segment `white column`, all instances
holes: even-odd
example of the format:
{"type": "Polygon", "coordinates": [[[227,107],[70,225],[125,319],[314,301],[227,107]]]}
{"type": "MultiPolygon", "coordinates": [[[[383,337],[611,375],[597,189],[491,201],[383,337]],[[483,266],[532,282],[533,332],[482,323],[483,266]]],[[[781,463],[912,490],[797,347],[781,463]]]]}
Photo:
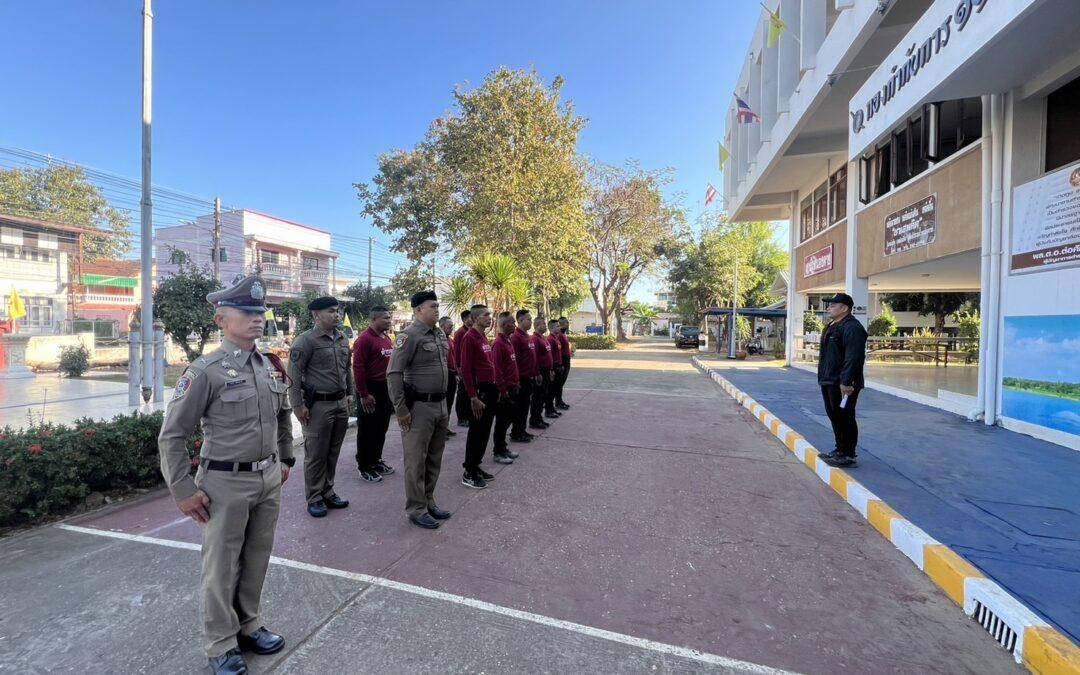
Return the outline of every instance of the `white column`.
{"type": "Polygon", "coordinates": [[[790,99],[799,80],[800,58],[800,46],[797,40],[800,33],[800,4],[791,0],[780,3],[780,16],[786,27],[786,31],[781,35],[777,46],[778,74],[777,80],[778,90],[777,112],[782,114],[790,111],[790,99]]]}
{"type": "Polygon", "coordinates": [[[800,10],[801,46],[800,52],[801,70],[808,70],[816,67],[816,58],[817,52],[825,37],[826,15],[826,0],[801,0],[800,10]]]}
{"type": "MultiPolygon", "coordinates": [[[[755,60],[751,65],[750,72],[749,97],[748,102],[752,111],[761,115],[761,103],[762,71],[760,55],[755,55],[755,60]]],[[[762,135],[762,124],[760,120],[747,124],[748,130],[748,163],[750,171],[754,169],[761,143],[762,135]]],[[[758,30],[762,30],[759,24],[758,30]]]]}
{"type": "Polygon", "coordinates": [[[853,315],[865,326],[868,322],[867,309],[869,302],[869,278],[861,278],[857,276],[858,243],[855,213],[855,208],[858,203],[858,176],[857,171],[858,161],[848,163],[847,184],[847,222],[845,268],[845,283],[846,291],[854,301],[853,315]]]}
{"type": "Polygon", "coordinates": [[[801,298],[796,291],[797,280],[801,279],[802,269],[796,262],[796,250],[800,228],[800,222],[799,195],[798,191],[792,191],[790,201],[789,236],[789,275],[786,308],[787,313],[785,331],[785,360],[787,365],[791,366],[794,359],[795,335],[803,333],[802,323],[801,298]]]}
{"type": "Polygon", "coordinates": [[[776,120],[778,101],[777,102],[778,90],[777,82],[778,78],[778,46],[768,47],[767,36],[769,23],[767,19],[764,27],[766,34],[766,38],[763,42],[763,46],[761,58],[761,108],[758,112],[761,116],[761,139],[764,144],[771,141],[772,130],[776,120]]]}

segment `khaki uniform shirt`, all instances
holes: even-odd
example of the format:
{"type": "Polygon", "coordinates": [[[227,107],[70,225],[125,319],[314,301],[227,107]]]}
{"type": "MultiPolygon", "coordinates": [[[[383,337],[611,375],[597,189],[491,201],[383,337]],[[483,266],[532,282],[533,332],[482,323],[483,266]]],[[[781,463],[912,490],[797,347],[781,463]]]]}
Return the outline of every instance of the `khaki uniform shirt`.
{"type": "Polygon", "coordinates": [[[444,393],[448,386],[448,374],[449,342],[445,333],[439,327],[429,327],[421,321],[415,321],[395,337],[395,349],[391,356],[387,371],[388,391],[396,413],[400,418],[410,413],[405,403],[404,383],[409,383],[418,393],[444,393]]]}
{"type": "Polygon", "coordinates": [[[276,453],[281,460],[293,457],[292,426],[284,378],[270,360],[257,351],[244,350],[225,340],[220,348],[190,364],[178,381],[158,438],[161,470],[177,502],[194,495],[196,487],[190,475],[191,464],[186,444],[201,422],[204,434],[200,455],[206,459],[236,462],[256,462],[276,453]]]}
{"type": "Polygon", "coordinates": [[[291,347],[288,365],[288,372],[291,382],[289,390],[289,396],[292,406],[297,407],[303,403],[301,383],[313,386],[318,393],[328,394],[343,391],[349,396],[355,396],[355,387],[351,365],[351,350],[346,337],[336,329],[330,334],[315,326],[297,337],[291,347]]]}

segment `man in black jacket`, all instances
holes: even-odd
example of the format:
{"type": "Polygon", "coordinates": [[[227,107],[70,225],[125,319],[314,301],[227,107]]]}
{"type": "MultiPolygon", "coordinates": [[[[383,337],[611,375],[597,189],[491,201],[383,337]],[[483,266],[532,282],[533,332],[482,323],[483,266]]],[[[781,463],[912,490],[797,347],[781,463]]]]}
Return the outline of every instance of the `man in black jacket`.
{"type": "Polygon", "coordinates": [[[867,334],[861,323],[852,316],[853,300],[848,294],[839,293],[827,300],[826,314],[830,322],[821,335],[818,371],[818,382],[821,388],[825,408],[833,429],[835,438],[835,449],[830,453],[821,455],[820,459],[834,467],[856,467],[856,449],[858,441],[858,429],[855,417],[855,411],[859,393],[865,387],[863,372],[867,334]]]}

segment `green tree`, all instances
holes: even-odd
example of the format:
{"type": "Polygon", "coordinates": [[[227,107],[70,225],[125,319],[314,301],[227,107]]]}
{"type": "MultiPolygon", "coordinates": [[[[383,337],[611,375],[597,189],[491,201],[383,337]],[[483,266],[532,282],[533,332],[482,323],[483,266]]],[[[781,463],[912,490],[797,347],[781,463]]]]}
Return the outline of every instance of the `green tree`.
{"type": "Polygon", "coordinates": [[[890,310],[886,304],[883,308],[881,313],[869,322],[867,329],[868,334],[872,336],[889,337],[895,335],[898,330],[898,324],[897,320],[890,310]]]}
{"type": "Polygon", "coordinates": [[[905,293],[885,294],[882,299],[895,311],[916,311],[921,316],[933,315],[935,319],[934,334],[942,335],[946,318],[960,310],[977,306],[979,298],[979,293],[957,293],[905,293]]]}
{"type": "Polygon", "coordinates": [[[654,321],[658,318],[659,314],[655,308],[645,303],[638,301],[631,301],[627,304],[632,311],[632,317],[637,325],[645,329],[651,329],[654,321]]]}
{"type": "Polygon", "coordinates": [[[713,306],[727,307],[731,305],[735,289],[737,263],[739,307],[760,306],[776,301],[768,292],[777,271],[786,267],[787,256],[775,241],[776,228],[772,223],[763,221],[740,223],[729,222],[723,214],[708,212],[699,221],[703,229],[697,241],[690,241],[672,249],[668,255],[668,280],[676,296],[676,303],[685,322],[698,324],[704,311],[713,306]]]}
{"type": "Polygon", "coordinates": [[[586,123],[561,96],[562,78],[545,85],[536,72],[501,67],[489,74],[481,86],[471,90],[456,88],[452,110],[432,123],[424,140],[410,150],[395,150],[380,157],[378,172],[369,184],[356,185],[365,212],[379,228],[394,236],[393,249],[409,257],[414,266],[400,282],[415,280],[419,267],[445,248],[453,252],[453,261],[463,268],[471,256],[499,252],[514,260],[527,284],[544,298],[557,294],[583,274],[586,236],[583,207],[583,171],[576,154],[578,135],[586,123]]]}
{"type": "Polygon", "coordinates": [[[468,272],[474,284],[473,289],[474,297],[483,299],[493,312],[509,311],[533,305],[535,299],[528,282],[523,278],[516,262],[507,255],[487,253],[476,256],[468,264],[468,272]]]}
{"type": "Polygon", "coordinates": [[[817,312],[810,310],[804,311],[803,322],[803,334],[820,333],[824,330],[824,322],[817,312]]]}
{"type": "Polygon", "coordinates": [[[343,295],[352,299],[345,302],[345,312],[354,328],[359,331],[362,327],[366,327],[369,321],[369,315],[373,307],[382,306],[392,310],[399,297],[394,294],[390,288],[382,287],[369,287],[364,283],[357,282],[346,288],[343,295]]]}
{"type": "MultiPolygon", "coordinates": [[[[668,250],[675,246],[678,234],[685,227],[684,212],[665,201],[662,190],[671,180],[671,170],[647,171],[633,165],[622,168],[596,163],[590,169],[591,178],[586,208],[588,227],[588,278],[589,288],[606,334],[610,332],[612,318],[621,316],[624,298],[630,287],[642,274],[655,268],[668,250]]],[[[615,320],[617,339],[625,339],[622,322],[615,320]]]]}
{"type": "Polygon", "coordinates": [[[153,316],[162,321],[165,332],[174,342],[182,347],[189,362],[201,356],[211,334],[218,329],[214,321],[214,309],[206,300],[207,294],[223,287],[209,271],[186,262],[179,266],[178,272],[160,281],[153,295],[153,316]],[[197,342],[194,347],[187,342],[190,334],[195,334],[197,342]]]}
{"type": "Polygon", "coordinates": [[[451,314],[456,322],[460,313],[469,309],[475,302],[475,284],[469,276],[462,274],[451,279],[449,293],[440,300],[440,304],[445,306],[444,313],[451,314]]]}
{"type": "Polygon", "coordinates": [[[314,324],[311,311],[307,309],[310,302],[323,294],[314,290],[306,290],[300,298],[292,298],[284,300],[273,309],[278,322],[288,327],[288,319],[292,317],[296,318],[294,336],[312,328],[314,324]]]}
{"type": "Polygon", "coordinates": [[[128,216],[111,206],[98,188],[88,181],[82,168],[58,165],[41,168],[18,168],[0,171],[0,212],[100,230],[100,234],[87,235],[84,240],[83,257],[88,262],[103,258],[119,258],[127,252],[132,241],[128,216]]]}

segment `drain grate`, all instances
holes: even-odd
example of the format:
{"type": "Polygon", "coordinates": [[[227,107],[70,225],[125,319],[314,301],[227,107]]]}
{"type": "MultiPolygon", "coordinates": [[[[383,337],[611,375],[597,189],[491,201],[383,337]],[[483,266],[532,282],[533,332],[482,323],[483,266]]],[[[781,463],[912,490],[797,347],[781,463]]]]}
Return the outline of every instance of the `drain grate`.
{"type": "Polygon", "coordinates": [[[979,601],[976,601],[973,617],[993,638],[1011,654],[1015,654],[1018,634],[990,609],[979,601]]]}

